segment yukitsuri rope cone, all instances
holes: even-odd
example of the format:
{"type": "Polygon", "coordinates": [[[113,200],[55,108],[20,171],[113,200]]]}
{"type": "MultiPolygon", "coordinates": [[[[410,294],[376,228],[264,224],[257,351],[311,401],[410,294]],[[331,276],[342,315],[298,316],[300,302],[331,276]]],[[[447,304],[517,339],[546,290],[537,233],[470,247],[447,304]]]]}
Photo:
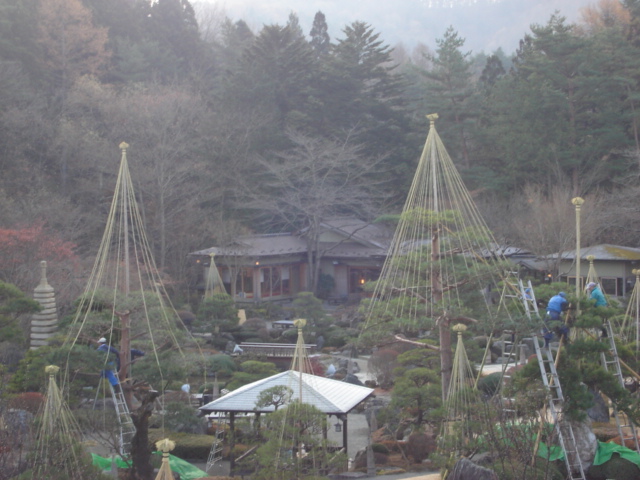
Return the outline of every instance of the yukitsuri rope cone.
{"type": "Polygon", "coordinates": [[[83,480],[94,477],[97,471],[92,465],[90,456],[83,449],[81,445],[81,431],[62,395],[55,378],[60,368],[51,364],[45,368],[48,378],[47,388],[43,410],[40,416],[31,478],[35,480],[83,480]]]}

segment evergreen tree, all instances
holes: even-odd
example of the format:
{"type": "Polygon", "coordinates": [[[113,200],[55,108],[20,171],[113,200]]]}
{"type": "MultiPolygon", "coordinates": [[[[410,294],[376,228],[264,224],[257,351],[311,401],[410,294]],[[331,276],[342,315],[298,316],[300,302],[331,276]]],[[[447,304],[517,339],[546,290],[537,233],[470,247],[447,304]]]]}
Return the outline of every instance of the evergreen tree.
{"type": "Polygon", "coordinates": [[[273,117],[281,132],[285,127],[305,125],[307,115],[306,109],[310,98],[309,86],[316,67],[310,46],[295,28],[289,26],[269,25],[264,27],[253,43],[245,51],[237,71],[233,72],[226,92],[232,94],[234,99],[245,104],[250,104],[252,108],[258,106],[263,108],[265,113],[273,117]]]}
{"type": "Polygon", "coordinates": [[[429,59],[432,63],[432,69],[424,72],[427,82],[426,88],[427,102],[432,110],[440,115],[439,132],[449,150],[456,156],[462,157],[466,169],[470,168],[471,164],[469,141],[469,135],[470,125],[478,114],[472,107],[471,98],[474,92],[474,85],[472,78],[470,52],[461,52],[465,42],[451,26],[445,33],[443,38],[436,41],[438,47],[434,56],[430,54],[429,59]]]}
{"type": "Polygon", "coordinates": [[[354,131],[356,140],[363,145],[365,154],[372,155],[388,154],[386,163],[392,179],[398,183],[395,187],[401,190],[400,183],[408,182],[414,168],[411,163],[418,154],[405,139],[410,129],[403,94],[406,84],[402,75],[396,72],[396,65],[392,63],[390,47],[384,43],[370,25],[363,22],[355,22],[343,28],[344,38],[338,40],[325,68],[325,76],[320,87],[323,103],[319,117],[324,118],[324,131],[331,136],[335,132],[354,131]]]}
{"type": "Polygon", "coordinates": [[[146,9],[144,26],[148,48],[155,52],[155,58],[151,68],[159,74],[161,80],[168,81],[194,69],[202,59],[202,52],[203,46],[199,36],[197,20],[193,8],[188,0],[157,0],[149,5],[146,9]]]}
{"type": "Polygon", "coordinates": [[[304,34],[299,22],[299,17],[293,11],[289,15],[288,20],[286,26],[291,31],[292,35],[297,36],[304,39],[304,34]]]}
{"type": "Polygon", "coordinates": [[[319,58],[326,55],[330,52],[330,37],[328,33],[328,27],[325,16],[320,10],[315,15],[310,35],[311,39],[310,44],[316,55],[319,58]]]}
{"type": "Polygon", "coordinates": [[[0,0],[0,62],[19,62],[21,69],[29,74],[32,80],[42,80],[40,67],[38,63],[39,57],[39,47],[36,42],[38,37],[37,28],[38,0],[24,0],[19,2],[10,0],[0,0]]]}
{"type": "Polygon", "coordinates": [[[546,26],[532,26],[532,33],[521,42],[511,73],[499,80],[485,97],[481,131],[477,144],[483,164],[494,170],[506,183],[508,192],[528,181],[548,186],[567,183],[573,195],[578,195],[597,185],[606,186],[618,174],[625,163],[618,153],[630,143],[627,126],[632,122],[634,105],[629,89],[635,82],[627,64],[633,64],[634,54],[625,48],[621,34],[611,30],[589,37],[577,35],[573,26],[565,24],[565,18],[553,16],[546,26]]]}
{"type": "Polygon", "coordinates": [[[502,62],[498,56],[494,54],[488,57],[486,61],[486,64],[481,74],[480,78],[480,82],[485,85],[490,87],[495,85],[496,81],[506,73],[502,62]]]}

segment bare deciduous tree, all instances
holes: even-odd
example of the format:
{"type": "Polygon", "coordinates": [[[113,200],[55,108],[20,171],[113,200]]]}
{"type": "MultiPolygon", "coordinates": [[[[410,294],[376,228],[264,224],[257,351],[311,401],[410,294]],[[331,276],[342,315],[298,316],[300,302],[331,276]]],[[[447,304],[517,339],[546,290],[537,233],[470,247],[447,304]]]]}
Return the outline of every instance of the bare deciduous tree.
{"type": "Polygon", "coordinates": [[[301,231],[307,240],[308,264],[308,287],[315,292],[318,283],[320,262],[325,252],[320,244],[321,225],[323,221],[333,217],[350,215],[362,218],[371,218],[383,194],[381,176],[378,170],[383,158],[363,158],[359,145],[352,144],[349,136],[340,141],[314,137],[289,129],[287,136],[293,146],[289,150],[274,153],[270,158],[256,157],[256,167],[259,173],[254,177],[254,184],[246,186],[243,191],[246,196],[242,206],[256,210],[262,223],[272,229],[301,231]]]}
{"type": "MultiPolygon", "coordinates": [[[[553,187],[547,193],[544,188],[533,185],[525,186],[520,197],[514,199],[511,212],[512,234],[514,245],[525,248],[538,255],[543,256],[548,260],[548,269],[558,273],[559,257],[550,255],[574,249],[576,245],[576,207],[571,203],[572,197],[571,188],[567,185],[560,185],[553,187]]],[[[580,216],[581,224],[581,244],[586,246],[591,245],[600,240],[598,234],[601,223],[600,207],[601,201],[599,195],[594,193],[584,197],[585,201],[581,208],[580,216]]]]}

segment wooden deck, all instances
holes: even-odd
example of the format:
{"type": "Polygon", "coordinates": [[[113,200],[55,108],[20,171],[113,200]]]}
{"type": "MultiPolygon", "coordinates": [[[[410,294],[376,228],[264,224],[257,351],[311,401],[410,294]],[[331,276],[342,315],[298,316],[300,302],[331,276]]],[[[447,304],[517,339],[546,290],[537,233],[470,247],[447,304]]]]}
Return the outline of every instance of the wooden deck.
{"type": "MultiPolygon", "coordinates": [[[[261,355],[264,355],[269,358],[293,358],[297,344],[264,343],[252,342],[243,342],[238,345],[242,350],[242,354],[253,353],[261,355]]],[[[314,352],[317,344],[305,344],[305,349],[308,354],[314,352]]]]}

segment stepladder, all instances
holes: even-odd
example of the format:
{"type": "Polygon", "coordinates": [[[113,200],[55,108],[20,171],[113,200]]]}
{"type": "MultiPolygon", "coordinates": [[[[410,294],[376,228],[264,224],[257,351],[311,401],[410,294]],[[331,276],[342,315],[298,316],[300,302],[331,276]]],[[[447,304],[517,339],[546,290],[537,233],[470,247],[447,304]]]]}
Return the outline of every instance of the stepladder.
{"type": "MultiPolygon", "coordinates": [[[[605,370],[612,374],[624,389],[625,383],[622,371],[612,328],[610,322],[605,321],[603,325],[603,336],[600,340],[607,345],[608,352],[601,352],[601,364],[605,370]]],[[[611,402],[611,407],[622,445],[626,446],[635,450],[636,452],[640,453],[640,444],[638,440],[638,434],[636,426],[624,412],[618,410],[614,402],[611,402]]]]}
{"type": "Polygon", "coordinates": [[[133,421],[122,390],[121,385],[112,386],[110,382],[109,385],[116,414],[119,428],[117,440],[119,454],[123,457],[129,456],[131,452],[131,444],[136,431],[133,421]]]}
{"type": "Polygon", "coordinates": [[[218,413],[218,416],[210,417],[211,427],[214,431],[214,436],[210,452],[208,457],[206,469],[208,474],[222,459],[223,455],[223,444],[226,434],[228,426],[227,417],[223,416],[222,413],[218,413]]]}
{"type": "Polygon", "coordinates": [[[549,348],[541,348],[538,337],[533,335],[534,345],[543,383],[547,392],[547,403],[546,407],[553,421],[555,432],[560,446],[564,454],[564,460],[569,480],[585,480],[586,478],[581,458],[577,448],[577,444],[572,425],[570,420],[565,413],[565,401],[562,390],[554,359],[549,348]]]}
{"type": "Polygon", "coordinates": [[[503,297],[509,298],[513,298],[522,303],[526,316],[530,319],[534,317],[540,317],[534,290],[530,280],[526,281],[515,277],[516,272],[509,272],[509,276],[504,281],[504,287],[503,297]]]}

